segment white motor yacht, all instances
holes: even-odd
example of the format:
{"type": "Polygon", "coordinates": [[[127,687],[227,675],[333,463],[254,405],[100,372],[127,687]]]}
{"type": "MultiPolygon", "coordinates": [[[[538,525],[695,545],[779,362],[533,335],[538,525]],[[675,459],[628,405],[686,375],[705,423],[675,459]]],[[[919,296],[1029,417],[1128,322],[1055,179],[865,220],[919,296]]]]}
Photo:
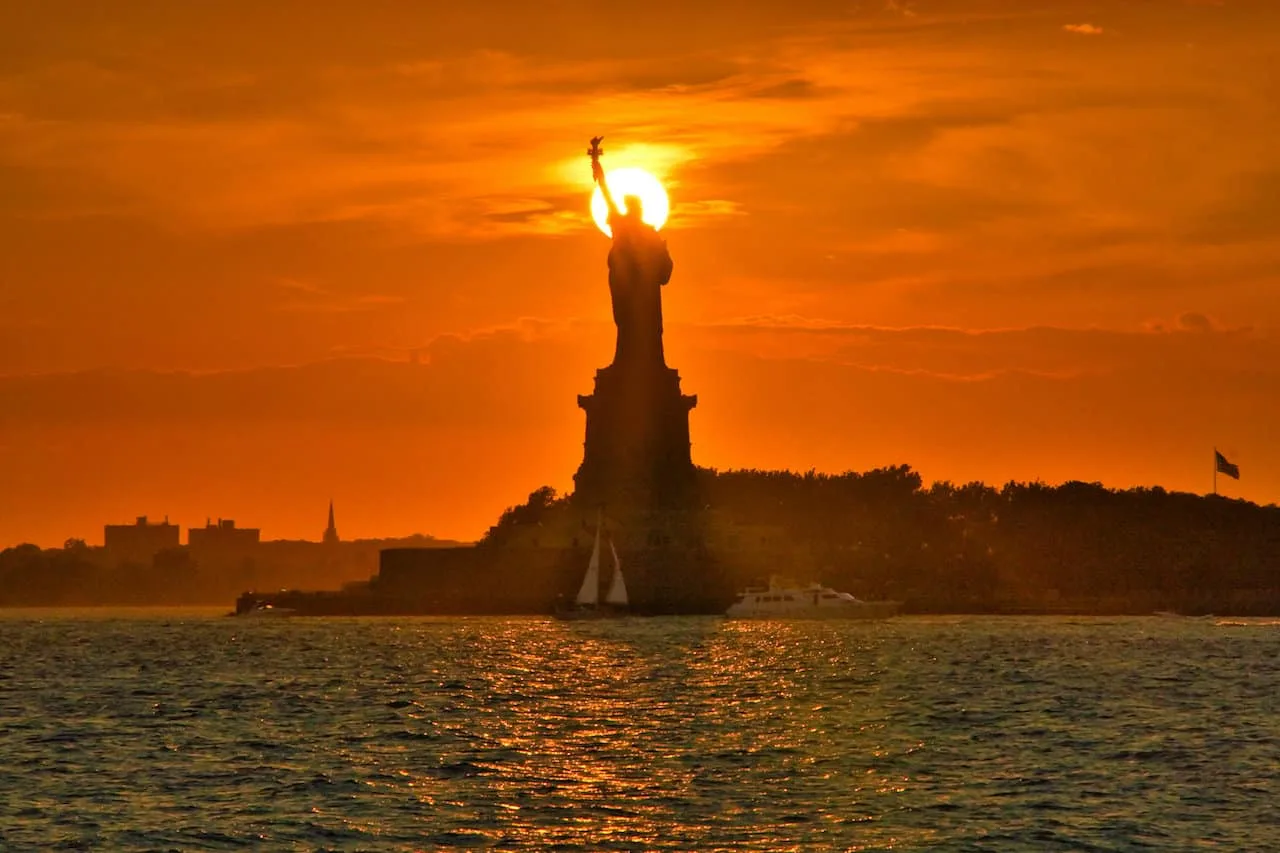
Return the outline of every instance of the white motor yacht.
{"type": "Polygon", "coordinates": [[[893,601],[864,601],[850,595],[813,582],[807,586],[771,578],[768,587],[750,587],[740,593],[725,615],[730,618],[759,619],[882,619],[896,615],[901,603],[893,601]]]}
{"type": "Polygon", "coordinates": [[[235,615],[241,618],[276,618],[296,615],[297,610],[292,608],[277,606],[273,604],[265,602],[259,602],[253,607],[235,615]]]}

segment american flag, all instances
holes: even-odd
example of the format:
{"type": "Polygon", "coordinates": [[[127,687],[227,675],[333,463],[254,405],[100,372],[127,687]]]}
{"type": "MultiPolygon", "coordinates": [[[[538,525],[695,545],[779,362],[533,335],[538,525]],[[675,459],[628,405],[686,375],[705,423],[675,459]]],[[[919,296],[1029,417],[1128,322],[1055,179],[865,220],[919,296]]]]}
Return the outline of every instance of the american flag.
{"type": "Polygon", "coordinates": [[[1240,474],[1238,465],[1232,463],[1224,456],[1219,452],[1215,450],[1215,454],[1216,468],[1217,472],[1224,474],[1234,479],[1239,480],[1240,474]]]}

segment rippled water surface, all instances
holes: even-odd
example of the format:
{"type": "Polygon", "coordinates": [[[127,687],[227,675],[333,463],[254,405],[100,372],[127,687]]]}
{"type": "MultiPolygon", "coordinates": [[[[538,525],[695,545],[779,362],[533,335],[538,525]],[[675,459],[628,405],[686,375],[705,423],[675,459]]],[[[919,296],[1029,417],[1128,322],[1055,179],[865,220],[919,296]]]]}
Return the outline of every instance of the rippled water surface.
{"type": "Polygon", "coordinates": [[[739,623],[710,618],[639,619],[581,625],[531,619],[234,620],[204,612],[0,612],[0,849],[511,850],[1280,850],[1280,624],[1246,620],[986,618],[900,619],[878,623],[739,623]]]}

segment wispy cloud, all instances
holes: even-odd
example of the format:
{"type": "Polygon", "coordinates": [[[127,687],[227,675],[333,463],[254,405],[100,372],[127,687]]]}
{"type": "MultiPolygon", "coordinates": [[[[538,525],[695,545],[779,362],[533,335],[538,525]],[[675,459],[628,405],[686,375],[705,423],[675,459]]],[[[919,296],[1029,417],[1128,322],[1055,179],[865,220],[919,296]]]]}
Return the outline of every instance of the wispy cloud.
{"type": "MultiPolygon", "coordinates": [[[[794,68],[768,57],[717,63],[707,74],[664,61],[556,61],[482,51],[453,59],[393,66],[335,70],[312,80],[304,108],[283,104],[271,114],[249,109],[227,115],[177,114],[118,101],[114,114],[98,100],[99,116],[71,114],[54,121],[39,115],[54,108],[37,103],[6,121],[0,134],[0,158],[29,169],[72,169],[89,185],[100,183],[125,190],[133,211],[219,226],[352,218],[400,220],[425,233],[492,235],[496,221],[486,207],[511,207],[531,197],[552,198],[559,206],[548,213],[580,213],[581,198],[568,209],[569,191],[587,192],[591,176],[579,149],[602,120],[624,132],[608,135],[606,162],[640,164],[664,176],[699,158],[749,155],[795,135],[812,132],[842,94],[840,86],[824,93],[794,68]]],[[[95,66],[63,66],[35,74],[72,104],[103,86],[95,66]]],[[[536,218],[541,232],[555,233],[585,221],[554,216],[511,218],[507,231],[524,234],[536,218]]],[[[167,88],[166,81],[132,75],[118,89],[167,88]]]]}
{"type": "MultiPolygon", "coordinates": [[[[907,461],[932,479],[1096,479],[1115,485],[1160,483],[1171,488],[1202,488],[1207,451],[1218,441],[1256,461],[1244,494],[1266,502],[1280,494],[1272,425],[1280,415],[1277,339],[1254,335],[1033,328],[992,330],[928,328],[844,327],[801,317],[749,318],[741,328],[673,328],[685,388],[702,399],[692,424],[695,460],[701,465],[843,469],[907,461]],[[786,345],[771,346],[763,339],[768,322],[785,328],[786,345]],[[827,350],[806,353],[804,343],[823,337],[827,350]]],[[[212,491],[225,495],[242,515],[277,530],[282,507],[314,500],[316,459],[324,459],[331,487],[380,509],[378,523],[397,526],[429,519],[433,529],[475,535],[507,504],[540,482],[566,488],[581,456],[582,420],[571,399],[589,388],[596,338],[590,329],[532,319],[508,327],[439,336],[423,347],[423,360],[342,358],[288,367],[196,374],[146,371],[98,371],[0,379],[0,444],[11,446],[6,462],[27,483],[63,483],[89,466],[108,466],[102,490],[123,506],[165,499],[165,512],[199,518],[212,491]],[[144,452],[159,440],[192,463],[175,469],[169,456],[144,452]]],[[[54,519],[84,532],[102,522],[102,508],[77,502],[68,509],[63,488],[0,492],[0,538],[35,536],[54,519]]]]}
{"type": "MultiPolygon", "coordinates": [[[[47,277],[32,282],[26,317],[59,303],[119,310],[109,293],[127,279],[138,300],[165,305],[174,320],[109,336],[85,319],[83,357],[189,326],[183,300],[233,293],[252,313],[349,314],[365,325],[323,342],[315,324],[294,330],[320,350],[506,320],[525,311],[574,312],[598,291],[602,254],[587,213],[586,136],[604,132],[607,165],[640,164],[664,176],[674,201],[670,239],[679,256],[668,317],[723,317],[748,300],[762,312],[797,312],[872,323],[970,326],[1131,324],[1200,304],[1226,322],[1277,323],[1275,205],[1267,176],[1276,174],[1273,56],[1263,34],[1279,12],[1263,3],[1197,9],[1179,0],[1109,6],[1106,20],[1078,23],[1081,50],[1061,49],[1087,5],[1067,0],[1009,3],[972,0],[902,3],[761,4],[749,14],[725,15],[723,4],[668,4],[616,43],[615,8],[557,21],[509,2],[500,16],[460,6],[410,41],[400,37],[426,14],[416,4],[385,4],[377,16],[319,7],[306,33],[250,2],[229,1],[161,19],[140,17],[109,39],[78,18],[50,31],[101,51],[28,50],[0,69],[0,166],[8,255],[47,277]],[[272,274],[323,282],[327,294],[256,291],[248,285],[272,274]],[[379,311],[360,297],[411,298],[405,312],[379,311]],[[235,53],[210,49],[202,29],[234,35],[235,53]],[[533,270],[564,287],[529,288],[524,277],[533,270]],[[78,245],[81,265],[56,255],[67,244],[78,245]]],[[[54,346],[28,339],[1,344],[23,365],[59,355],[54,346]]],[[[154,352],[187,352],[182,340],[154,352]]]]}
{"type": "Polygon", "coordinates": [[[1103,28],[1090,23],[1081,23],[1079,24],[1067,24],[1062,27],[1065,31],[1081,35],[1100,35],[1104,32],[1103,28]]]}
{"type": "Polygon", "coordinates": [[[278,277],[270,283],[290,294],[289,298],[274,304],[274,311],[297,313],[336,314],[371,311],[404,304],[406,300],[403,296],[365,293],[353,294],[337,294],[313,282],[278,277]]]}

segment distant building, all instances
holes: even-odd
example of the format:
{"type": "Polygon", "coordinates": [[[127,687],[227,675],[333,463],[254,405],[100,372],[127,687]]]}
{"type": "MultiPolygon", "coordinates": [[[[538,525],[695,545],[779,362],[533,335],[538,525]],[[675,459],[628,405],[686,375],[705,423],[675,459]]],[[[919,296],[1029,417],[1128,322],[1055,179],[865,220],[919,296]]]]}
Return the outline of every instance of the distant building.
{"type": "Polygon", "coordinates": [[[194,550],[229,552],[240,552],[249,551],[257,547],[260,541],[260,530],[256,528],[237,528],[233,519],[220,519],[215,523],[209,520],[203,528],[188,528],[188,545],[194,550]]]}
{"type": "Polygon", "coordinates": [[[323,536],[323,544],[335,544],[340,541],[337,529],[335,524],[334,507],[332,499],[329,506],[328,519],[328,524],[323,536]]]}
{"type": "Polygon", "coordinates": [[[104,525],[104,549],[110,558],[121,563],[126,562],[144,564],[150,564],[155,554],[166,549],[180,547],[180,529],[178,525],[169,523],[167,517],[161,523],[151,523],[146,516],[139,516],[134,524],[104,525]]]}

